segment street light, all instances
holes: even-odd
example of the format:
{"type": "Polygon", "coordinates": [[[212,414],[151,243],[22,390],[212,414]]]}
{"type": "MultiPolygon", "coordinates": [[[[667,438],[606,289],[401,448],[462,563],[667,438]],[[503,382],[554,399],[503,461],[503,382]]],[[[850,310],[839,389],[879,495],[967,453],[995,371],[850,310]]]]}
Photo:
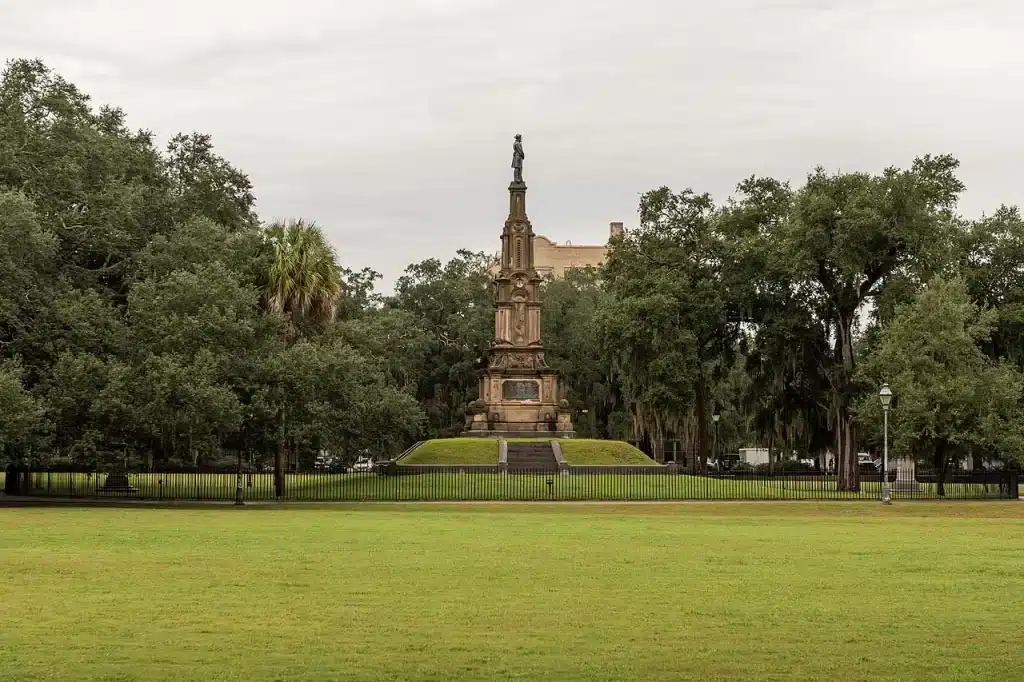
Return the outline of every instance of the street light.
{"type": "Polygon", "coordinates": [[[879,398],[884,414],[883,444],[882,483],[881,504],[890,504],[890,494],[888,482],[888,414],[893,394],[887,383],[884,383],[879,393],[879,398]]]}
{"type": "Polygon", "coordinates": [[[717,445],[718,441],[718,425],[721,414],[716,413],[711,416],[714,424],[714,443],[713,452],[716,464],[721,474],[722,464],[718,459],[717,445]]]}

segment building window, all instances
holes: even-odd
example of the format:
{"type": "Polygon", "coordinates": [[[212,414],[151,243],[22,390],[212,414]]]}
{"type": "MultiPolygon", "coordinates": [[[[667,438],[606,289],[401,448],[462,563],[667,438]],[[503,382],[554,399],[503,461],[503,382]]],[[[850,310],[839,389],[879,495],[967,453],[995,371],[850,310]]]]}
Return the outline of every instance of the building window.
{"type": "Polygon", "coordinates": [[[521,239],[517,239],[515,246],[515,268],[522,268],[522,243],[521,239]]]}

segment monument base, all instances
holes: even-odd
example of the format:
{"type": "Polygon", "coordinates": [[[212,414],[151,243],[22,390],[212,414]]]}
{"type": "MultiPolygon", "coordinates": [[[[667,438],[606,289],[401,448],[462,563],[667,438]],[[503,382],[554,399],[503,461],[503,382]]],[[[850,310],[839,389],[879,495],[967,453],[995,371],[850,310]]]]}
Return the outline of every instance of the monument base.
{"type": "Polygon", "coordinates": [[[466,429],[460,434],[464,437],[546,438],[571,438],[575,436],[568,404],[565,400],[557,402],[513,401],[498,400],[494,401],[478,400],[471,403],[467,412],[466,429]]]}
{"type": "Polygon", "coordinates": [[[558,430],[542,429],[538,428],[533,430],[513,429],[505,430],[496,424],[497,428],[484,430],[468,430],[461,433],[459,437],[499,438],[512,439],[535,438],[540,438],[563,439],[575,437],[575,431],[571,430],[558,430]]]}
{"type": "Polygon", "coordinates": [[[895,479],[892,486],[893,492],[920,492],[920,485],[916,479],[916,464],[913,460],[907,459],[900,459],[895,462],[895,479]]]}

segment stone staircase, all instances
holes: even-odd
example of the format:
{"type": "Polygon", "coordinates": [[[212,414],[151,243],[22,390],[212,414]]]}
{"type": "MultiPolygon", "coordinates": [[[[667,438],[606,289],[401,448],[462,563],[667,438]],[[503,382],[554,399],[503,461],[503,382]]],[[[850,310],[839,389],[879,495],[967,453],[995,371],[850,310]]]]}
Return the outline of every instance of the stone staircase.
{"type": "Polygon", "coordinates": [[[516,443],[508,442],[507,447],[507,465],[509,471],[538,471],[553,472],[559,469],[550,442],[522,443],[516,443]]]}

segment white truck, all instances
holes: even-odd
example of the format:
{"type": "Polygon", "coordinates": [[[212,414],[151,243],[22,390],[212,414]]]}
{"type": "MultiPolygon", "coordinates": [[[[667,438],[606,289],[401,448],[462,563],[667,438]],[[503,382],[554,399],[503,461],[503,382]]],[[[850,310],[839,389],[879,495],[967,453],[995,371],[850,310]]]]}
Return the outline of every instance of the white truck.
{"type": "Polygon", "coordinates": [[[755,467],[760,464],[767,464],[769,461],[769,452],[768,448],[739,448],[739,461],[755,467]]]}

